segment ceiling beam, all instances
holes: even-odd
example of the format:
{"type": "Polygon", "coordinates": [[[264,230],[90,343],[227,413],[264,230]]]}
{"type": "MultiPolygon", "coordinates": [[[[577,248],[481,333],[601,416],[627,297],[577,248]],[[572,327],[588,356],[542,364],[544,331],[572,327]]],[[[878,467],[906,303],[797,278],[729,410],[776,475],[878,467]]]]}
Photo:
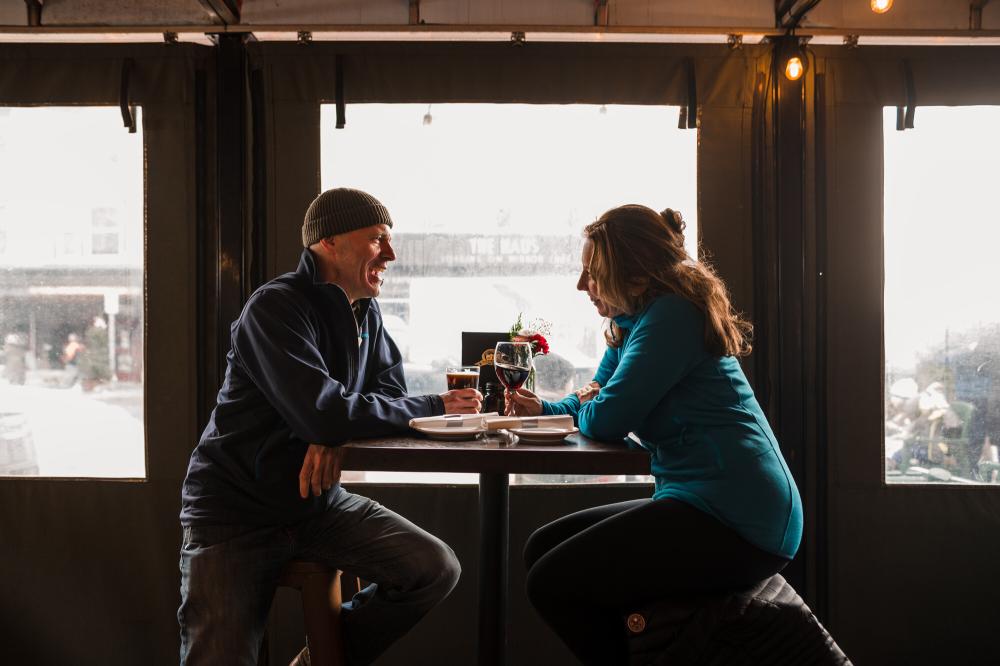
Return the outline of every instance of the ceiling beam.
{"type": "Polygon", "coordinates": [[[242,0],[199,0],[199,3],[209,12],[218,18],[221,23],[225,25],[234,25],[240,23],[240,15],[242,0]]]}
{"type": "Polygon", "coordinates": [[[776,0],[776,25],[787,30],[793,30],[797,28],[806,15],[819,4],[823,0],[776,0]]]}
{"type": "Polygon", "coordinates": [[[25,3],[27,11],[27,25],[33,27],[41,25],[42,4],[40,0],[25,0],[25,3]]]}
{"type": "Polygon", "coordinates": [[[609,26],[609,13],[608,0],[595,0],[594,23],[595,26],[609,26]]]}
{"type": "MultiPolygon", "coordinates": [[[[627,42],[727,43],[729,35],[742,35],[742,44],[751,45],[769,37],[787,34],[785,29],[753,26],[712,26],[678,27],[656,26],[502,25],[436,25],[362,24],[191,25],[159,24],[155,25],[124,25],[22,26],[12,25],[0,26],[0,41],[44,41],[48,34],[55,40],[73,41],[74,35],[84,41],[105,35],[140,36],[154,34],[159,42],[164,32],[176,32],[182,40],[191,40],[187,35],[207,35],[237,33],[252,33],[278,39],[287,34],[288,41],[295,41],[300,31],[310,32],[318,42],[335,35],[337,40],[374,41],[509,41],[511,32],[523,32],[529,35],[541,35],[540,41],[627,42]]],[[[952,40],[956,43],[995,43],[1000,41],[1000,29],[971,30],[961,29],[938,30],[836,27],[828,28],[812,26],[808,29],[814,44],[822,38],[831,45],[847,35],[859,35],[864,46],[874,40],[897,44],[952,40]]]]}
{"type": "Polygon", "coordinates": [[[984,6],[988,4],[989,0],[972,0],[970,7],[970,22],[969,26],[970,30],[982,30],[982,11],[984,6]]]}
{"type": "Polygon", "coordinates": [[[781,25],[781,19],[792,7],[795,4],[796,0],[775,0],[775,17],[776,25],[781,25]]]}

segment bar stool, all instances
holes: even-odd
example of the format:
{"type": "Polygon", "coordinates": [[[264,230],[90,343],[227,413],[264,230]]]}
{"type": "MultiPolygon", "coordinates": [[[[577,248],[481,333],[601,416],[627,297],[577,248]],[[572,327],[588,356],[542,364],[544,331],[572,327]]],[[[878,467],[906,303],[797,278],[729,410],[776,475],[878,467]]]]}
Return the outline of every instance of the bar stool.
{"type": "Polygon", "coordinates": [[[303,661],[301,653],[292,664],[304,663],[313,666],[344,666],[344,647],[340,619],[342,597],[341,584],[341,572],[320,563],[307,561],[292,561],[284,569],[278,581],[279,586],[300,590],[309,657],[309,661],[303,661]]]}
{"type": "Polygon", "coordinates": [[[802,599],[779,573],[750,588],[729,593],[695,595],[649,603],[624,616],[628,639],[631,666],[665,666],[669,664],[696,664],[700,666],[755,666],[761,664],[772,666],[851,666],[851,662],[802,599]]]}

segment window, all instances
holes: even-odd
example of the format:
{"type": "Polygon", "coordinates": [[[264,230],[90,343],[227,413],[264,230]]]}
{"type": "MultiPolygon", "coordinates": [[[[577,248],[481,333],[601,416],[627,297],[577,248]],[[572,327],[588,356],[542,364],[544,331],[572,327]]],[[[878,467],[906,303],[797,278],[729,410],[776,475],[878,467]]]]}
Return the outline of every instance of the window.
{"type": "Polygon", "coordinates": [[[143,140],[141,130],[131,135],[122,126],[118,107],[7,107],[0,114],[0,222],[4,247],[0,262],[0,476],[144,477],[145,451],[143,420],[143,140]]]}
{"type": "Polygon", "coordinates": [[[1000,107],[920,107],[915,129],[900,132],[895,129],[895,108],[886,108],[884,118],[885,357],[886,361],[885,430],[886,481],[890,483],[998,483],[1000,434],[1000,300],[997,295],[1000,273],[996,252],[1000,244],[1000,219],[995,202],[995,178],[1000,169],[1000,137],[995,129],[1000,121],[1000,107]]]}
{"type": "MultiPolygon", "coordinates": [[[[446,367],[460,363],[461,331],[506,331],[521,313],[527,321],[541,319],[551,323],[550,356],[538,362],[553,371],[539,377],[538,390],[544,397],[559,399],[569,390],[589,382],[605,348],[601,320],[586,297],[574,289],[580,268],[583,227],[608,209],[627,202],[680,210],[688,222],[688,249],[694,256],[697,239],[696,200],[696,132],[677,129],[678,108],[645,106],[478,104],[352,104],[345,129],[334,130],[334,107],[327,105],[322,109],[322,187],[348,186],[367,190],[386,204],[395,223],[393,233],[397,259],[389,268],[379,301],[386,318],[386,328],[403,351],[409,392],[416,394],[444,392],[446,367]]],[[[436,475],[434,481],[462,479],[436,475]]]]}

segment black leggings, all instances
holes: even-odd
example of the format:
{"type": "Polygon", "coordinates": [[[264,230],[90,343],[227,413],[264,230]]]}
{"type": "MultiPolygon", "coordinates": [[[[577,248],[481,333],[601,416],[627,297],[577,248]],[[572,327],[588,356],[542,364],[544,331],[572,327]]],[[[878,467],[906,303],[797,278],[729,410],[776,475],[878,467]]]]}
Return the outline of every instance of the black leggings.
{"type": "Polygon", "coordinates": [[[628,657],[623,615],[638,605],[680,592],[715,591],[749,586],[780,571],[789,560],[757,548],[711,516],[680,501],[642,499],[596,507],[567,515],[538,529],[529,538],[525,548],[528,596],[537,611],[583,664],[627,664],[628,657]]]}

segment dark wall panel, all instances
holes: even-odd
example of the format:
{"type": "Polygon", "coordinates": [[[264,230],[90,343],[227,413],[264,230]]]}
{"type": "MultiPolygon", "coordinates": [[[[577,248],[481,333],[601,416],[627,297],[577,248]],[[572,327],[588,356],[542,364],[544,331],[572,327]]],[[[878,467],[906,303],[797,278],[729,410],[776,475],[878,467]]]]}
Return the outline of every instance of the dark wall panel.
{"type": "Polygon", "coordinates": [[[38,104],[49,103],[118,105],[122,59],[133,58],[129,100],[142,106],[146,172],[145,343],[146,480],[46,479],[0,478],[0,663],[51,664],[122,664],[177,663],[178,634],[175,616],[179,600],[179,490],[189,454],[197,439],[195,350],[196,224],[194,70],[211,56],[211,50],[178,46],[92,47],[0,47],[0,56],[8,66],[0,67],[0,104],[38,104]]]}
{"type": "Polygon", "coordinates": [[[176,664],[178,634],[174,617],[179,601],[178,549],[180,544],[179,499],[175,484],[38,480],[0,483],[0,572],[0,662],[14,664],[176,664]]]}
{"type": "Polygon", "coordinates": [[[986,95],[977,81],[996,69],[996,49],[985,48],[963,53],[946,49],[933,52],[954,67],[950,77],[969,82],[957,88],[928,58],[928,50],[900,50],[892,64],[853,55],[829,62],[827,71],[840,101],[831,100],[827,133],[827,284],[828,424],[830,504],[829,559],[829,626],[843,649],[859,664],[996,664],[996,650],[981,638],[995,632],[1000,589],[985,582],[992,579],[1000,546],[1000,498],[996,486],[886,485],[884,480],[883,229],[883,106],[903,102],[888,81],[901,81],[900,59],[908,56],[928,67],[913,66],[920,102],[960,104],[997,103],[996,87],[986,95]]]}

